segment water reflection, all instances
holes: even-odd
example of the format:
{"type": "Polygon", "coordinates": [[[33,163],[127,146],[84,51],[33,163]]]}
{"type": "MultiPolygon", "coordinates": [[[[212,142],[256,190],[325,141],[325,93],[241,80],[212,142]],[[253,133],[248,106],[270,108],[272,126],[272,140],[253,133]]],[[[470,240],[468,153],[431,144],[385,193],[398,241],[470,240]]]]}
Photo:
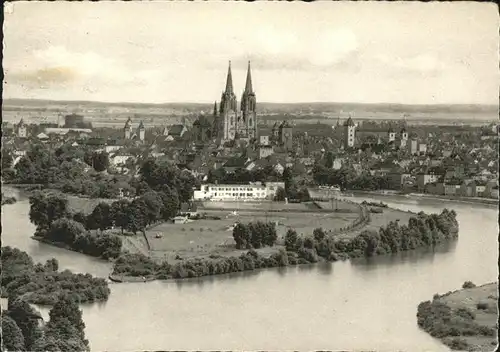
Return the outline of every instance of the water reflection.
{"type": "Polygon", "coordinates": [[[454,251],[457,245],[458,241],[449,241],[451,242],[442,243],[432,248],[420,248],[415,250],[399,252],[394,254],[390,254],[366,258],[358,258],[350,260],[354,268],[364,270],[377,270],[378,267],[385,266],[392,266],[400,264],[415,264],[432,263],[434,260],[436,255],[440,255],[454,251]]]}
{"type": "MultiPolygon", "coordinates": [[[[415,316],[417,303],[431,298],[434,293],[457,289],[467,279],[479,284],[495,280],[497,276],[498,241],[497,211],[486,207],[426,200],[421,202],[381,197],[374,200],[413,211],[437,212],[446,207],[456,209],[460,225],[460,239],[432,249],[403,252],[395,255],[323,264],[271,269],[174,281],[160,281],[145,283],[110,284],[111,294],[108,302],[82,306],[86,328],[86,335],[95,351],[129,351],[163,349],[193,350],[218,348],[254,350],[263,349],[298,349],[399,350],[412,351],[419,345],[419,350],[448,351],[443,345],[418,328],[415,316]],[[110,334],[104,333],[111,325],[114,331],[110,334]]],[[[40,244],[29,238],[34,230],[28,219],[29,204],[26,200],[2,209],[3,240],[5,245],[15,246],[28,252],[38,262],[56,256],[62,269],[69,268],[84,272],[109,271],[110,265],[79,254],[40,244]]]]}

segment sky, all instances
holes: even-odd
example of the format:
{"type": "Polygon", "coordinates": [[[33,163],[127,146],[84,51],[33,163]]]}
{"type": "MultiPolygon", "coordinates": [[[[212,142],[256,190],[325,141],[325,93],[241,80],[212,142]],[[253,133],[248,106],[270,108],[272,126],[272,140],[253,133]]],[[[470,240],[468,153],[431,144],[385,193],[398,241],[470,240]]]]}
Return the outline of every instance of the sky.
{"type": "Polygon", "coordinates": [[[498,12],[494,4],[473,2],[448,3],[390,2],[217,2],[23,2],[7,4],[4,17],[4,98],[158,103],[177,102],[212,102],[219,99],[225,84],[228,62],[232,62],[234,87],[239,100],[244,87],[248,59],[252,65],[253,86],[259,102],[343,102],[421,104],[498,104],[499,71],[498,12]]]}

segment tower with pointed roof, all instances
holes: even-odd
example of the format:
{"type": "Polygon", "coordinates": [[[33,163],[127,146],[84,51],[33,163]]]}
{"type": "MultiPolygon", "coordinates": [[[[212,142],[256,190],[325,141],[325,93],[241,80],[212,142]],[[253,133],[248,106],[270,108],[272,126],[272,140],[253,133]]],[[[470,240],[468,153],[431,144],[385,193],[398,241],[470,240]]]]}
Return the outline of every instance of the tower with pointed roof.
{"type": "Polygon", "coordinates": [[[292,127],[287,121],[283,121],[281,125],[279,127],[279,139],[280,145],[281,145],[287,150],[291,150],[293,145],[292,143],[293,135],[293,131],[292,127]]]}
{"type": "Polygon", "coordinates": [[[126,139],[130,139],[132,136],[132,131],[133,133],[132,126],[132,121],[130,117],[129,117],[126,122],[124,128],[124,138],[126,139]]]}
{"type": "Polygon", "coordinates": [[[145,139],[145,127],[142,120],[141,120],[137,130],[137,135],[140,141],[144,141],[145,139]]]}
{"type": "Polygon", "coordinates": [[[390,142],[394,142],[396,139],[396,134],[391,125],[388,130],[388,141],[390,142]]]}
{"type": "Polygon", "coordinates": [[[22,117],[21,119],[17,126],[17,134],[19,138],[26,138],[27,136],[27,127],[22,117]]]}
{"type": "Polygon", "coordinates": [[[256,96],[253,90],[251,73],[250,60],[248,64],[247,74],[244,92],[243,91],[241,102],[241,124],[243,135],[250,139],[257,138],[257,131],[256,108],[256,96]]]}
{"type": "Polygon", "coordinates": [[[356,127],[350,115],[344,125],[344,145],[345,149],[354,147],[355,143],[355,139],[356,127]]]}
{"type": "Polygon", "coordinates": [[[225,90],[222,94],[220,104],[220,116],[222,121],[223,127],[222,139],[226,140],[233,140],[236,136],[238,130],[237,107],[237,101],[236,96],[234,92],[232,76],[231,67],[231,61],[229,64],[226,82],[226,86],[225,90]]]}
{"type": "Polygon", "coordinates": [[[405,128],[406,127],[403,127],[400,132],[400,147],[401,149],[406,147],[408,139],[408,133],[405,128]]]}

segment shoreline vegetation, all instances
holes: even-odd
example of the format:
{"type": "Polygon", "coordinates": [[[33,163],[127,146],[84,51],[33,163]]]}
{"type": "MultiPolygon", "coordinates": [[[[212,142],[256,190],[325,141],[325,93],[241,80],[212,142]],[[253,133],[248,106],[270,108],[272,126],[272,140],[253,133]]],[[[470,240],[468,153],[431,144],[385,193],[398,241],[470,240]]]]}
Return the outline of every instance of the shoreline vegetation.
{"type": "Polygon", "coordinates": [[[462,289],[440,295],[436,293],[431,301],[422,302],[418,305],[417,312],[418,325],[432,336],[439,339],[453,350],[470,351],[491,351],[498,343],[498,323],[497,319],[498,299],[498,282],[491,283],[476,287],[472,282],[468,281],[463,284],[462,289]]]}
{"type": "MultiPolygon", "coordinates": [[[[235,245],[225,243],[223,250],[209,245],[204,253],[195,252],[190,255],[186,252],[191,234],[186,231],[177,239],[179,252],[187,255],[175,254],[174,258],[161,255],[161,247],[159,252],[152,249],[151,241],[160,241],[150,234],[150,229],[164,222],[158,208],[161,208],[161,198],[153,201],[156,196],[152,190],[145,195],[139,198],[142,202],[137,208],[145,210],[143,216],[131,216],[145,226],[122,226],[130,230],[140,231],[142,235],[128,235],[112,229],[113,217],[126,215],[126,210],[121,207],[113,212],[113,204],[99,203],[87,216],[69,206],[67,198],[58,192],[37,192],[30,197],[30,220],[38,226],[33,239],[63,248],[102,258],[114,262],[113,271],[107,278],[113,282],[146,282],[156,280],[180,279],[231,273],[249,270],[326,262],[386,254],[432,246],[458,237],[458,225],[455,212],[446,210],[439,214],[412,213],[390,208],[382,202],[370,202],[358,203],[346,200],[339,200],[340,208],[335,211],[326,202],[314,202],[303,207],[314,206],[308,212],[313,212],[317,207],[323,215],[334,214],[351,216],[348,224],[336,229],[318,227],[310,229],[312,235],[298,234],[299,229],[289,225],[279,231],[286,231],[265,246],[251,244],[238,247],[234,231],[239,226],[233,226],[231,240],[235,245]],[[148,208],[154,212],[148,221],[148,208]],[[382,217],[377,221],[371,221],[374,216],[382,217]],[[148,246],[140,245],[141,237],[148,246]],[[348,210],[349,206],[358,210],[348,210]],[[342,210],[342,203],[347,208],[342,210]]],[[[266,221],[259,220],[253,225],[261,229],[270,224],[275,232],[279,221],[267,223],[267,214],[266,221]]],[[[197,235],[205,238],[218,235],[209,229],[197,235]]],[[[168,230],[164,234],[166,242],[172,237],[168,230]]],[[[252,229],[252,222],[245,225],[252,229]]],[[[116,205],[122,205],[123,201],[117,201],[116,205]]],[[[234,225],[241,224],[236,218],[234,225]]],[[[225,207],[216,211],[226,211],[225,207]]],[[[164,203],[170,205],[167,198],[164,203]]],[[[170,210],[168,218],[174,212],[170,210]]],[[[178,203],[170,206],[176,207],[178,203]]]]}
{"type": "Polygon", "coordinates": [[[17,201],[16,197],[10,196],[6,196],[2,191],[1,197],[2,195],[1,205],[8,205],[16,203],[17,201]]]}
{"type": "Polygon", "coordinates": [[[350,192],[355,195],[370,195],[393,196],[407,196],[414,199],[431,199],[451,201],[462,203],[484,204],[487,205],[498,205],[499,201],[498,199],[488,198],[478,198],[468,197],[452,196],[438,195],[419,193],[404,193],[397,191],[388,190],[370,191],[354,190],[350,192]]]}
{"type": "Polygon", "coordinates": [[[27,302],[40,305],[52,305],[56,303],[61,294],[67,295],[72,299],[79,303],[90,303],[108,300],[110,292],[107,281],[103,278],[96,278],[89,274],[75,274],[68,270],[58,271],[59,267],[58,261],[54,258],[49,260],[44,264],[38,263],[35,264],[33,260],[27,253],[16,248],[7,246],[1,248],[2,277],[1,280],[1,294],[2,298],[9,298],[9,301],[15,299],[21,299],[27,302]]]}
{"type": "MultiPolygon", "coordinates": [[[[373,230],[366,230],[351,239],[338,239],[328,234],[321,228],[315,229],[312,235],[307,236],[299,235],[294,229],[289,229],[285,236],[283,246],[269,256],[262,255],[258,252],[259,248],[251,248],[237,256],[224,257],[215,255],[208,258],[195,258],[184,260],[171,264],[166,261],[158,262],[146,256],[139,254],[126,253],[117,258],[110,279],[119,277],[122,283],[131,279],[137,281],[137,277],[150,279],[153,277],[160,280],[180,279],[232,273],[264,268],[271,268],[323,262],[327,262],[394,253],[425,247],[431,247],[448,240],[452,240],[458,238],[458,224],[455,211],[444,209],[441,214],[434,214],[428,215],[421,212],[415,216],[410,218],[408,225],[400,225],[397,221],[391,222],[386,226],[380,228],[378,232],[373,230]]],[[[242,237],[233,232],[233,236],[242,237]]],[[[241,229],[238,233],[246,233],[241,229]]]]}

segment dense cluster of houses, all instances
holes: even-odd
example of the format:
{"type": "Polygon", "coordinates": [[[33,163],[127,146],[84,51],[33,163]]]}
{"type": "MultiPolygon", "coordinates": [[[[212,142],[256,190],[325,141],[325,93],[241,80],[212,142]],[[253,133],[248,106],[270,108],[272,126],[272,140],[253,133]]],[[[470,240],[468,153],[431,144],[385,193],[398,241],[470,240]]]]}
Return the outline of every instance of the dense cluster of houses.
{"type": "MultiPolygon", "coordinates": [[[[123,129],[91,129],[79,115],[69,115],[64,124],[52,125],[28,125],[22,120],[14,126],[2,125],[2,147],[11,150],[15,163],[24,155],[34,140],[55,148],[65,145],[109,153],[110,166],[121,173],[136,172],[138,159],[148,156],[167,161],[187,170],[206,183],[210,172],[221,169],[230,174],[241,168],[252,172],[271,169],[280,176],[287,167],[296,175],[301,175],[306,179],[311,176],[314,165],[328,158],[332,159],[328,167],[337,170],[348,168],[359,175],[366,173],[386,177],[391,189],[453,196],[498,198],[498,134],[494,125],[490,134],[458,133],[436,129],[430,132],[422,128],[408,128],[404,125],[382,127],[377,130],[364,127],[349,118],[345,123],[329,128],[311,125],[297,129],[286,121],[276,122],[271,126],[260,126],[257,139],[251,142],[234,140],[230,143],[219,144],[200,138],[198,129],[186,121],[182,123],[160,128],[146,127],[142,121],[127,120],[123,129]]],[[[223,196],[258,198],[270,194],[266,186],[248,185],[245,190],[227,185],[207,185],[196,195],[215,198],[223,196]]]]}

